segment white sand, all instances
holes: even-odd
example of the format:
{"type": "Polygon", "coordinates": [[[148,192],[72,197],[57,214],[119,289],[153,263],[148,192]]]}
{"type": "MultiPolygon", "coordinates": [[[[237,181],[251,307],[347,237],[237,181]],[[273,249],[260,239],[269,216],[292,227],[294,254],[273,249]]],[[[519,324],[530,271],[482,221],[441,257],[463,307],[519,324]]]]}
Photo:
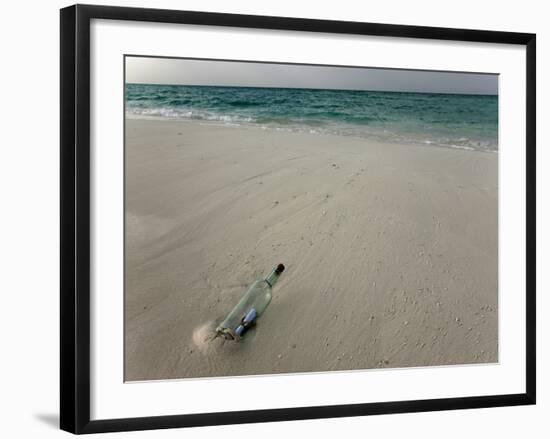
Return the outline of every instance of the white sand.
{"type": "Polygon", "coordinates": [[[172,121],[126,120],[126,380],[136,380],[337,370],[497,362],[497,236],[497,154],[447,149],[425,146],[381,144],[363,139],[172,121]],[[210,340],[215,325],[230,310],[252,281],[265,275],[280,261],[288,267],[275,288],[271,306],[241,343],[210,340]]]}

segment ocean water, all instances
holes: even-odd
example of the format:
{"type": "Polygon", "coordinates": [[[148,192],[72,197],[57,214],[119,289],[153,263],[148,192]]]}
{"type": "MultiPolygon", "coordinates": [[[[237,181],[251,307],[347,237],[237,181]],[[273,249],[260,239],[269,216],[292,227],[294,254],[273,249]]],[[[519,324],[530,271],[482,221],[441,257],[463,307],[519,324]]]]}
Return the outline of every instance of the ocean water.
{"type": "Polygon", "coordinates": [[[493,152],[498,151],[498,96],[418,93],[276,88],[264,88],[126,84],[126,113],[133,117],[152,117],[205,121],[230,125],[251,125],[269,129],[299,131],[361,137],[400,143],[421,144],[493,152]]]}

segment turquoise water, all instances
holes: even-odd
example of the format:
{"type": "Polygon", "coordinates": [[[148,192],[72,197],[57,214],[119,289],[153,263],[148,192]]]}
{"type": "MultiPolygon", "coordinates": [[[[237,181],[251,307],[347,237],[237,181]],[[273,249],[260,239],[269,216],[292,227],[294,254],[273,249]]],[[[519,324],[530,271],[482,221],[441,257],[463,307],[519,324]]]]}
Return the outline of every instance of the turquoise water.
{"type": "Polygon", "coordinates": [[[228,125],[252,125],[272,129],[355,136],[402,143],[424,144],[473,150],[498,151],[498,96],[443,94],[305,89],[194,86],[134,84],[126,84],[126,112],[130,115],[209,121],[228,125]]]}

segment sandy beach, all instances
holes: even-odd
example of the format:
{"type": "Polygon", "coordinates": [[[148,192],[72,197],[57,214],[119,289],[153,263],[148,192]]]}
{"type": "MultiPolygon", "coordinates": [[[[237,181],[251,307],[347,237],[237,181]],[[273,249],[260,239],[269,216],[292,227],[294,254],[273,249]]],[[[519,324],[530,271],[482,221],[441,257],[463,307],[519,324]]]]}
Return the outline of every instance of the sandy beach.
{"type": "Polygon", "coordinates": [[[498,247],[498,154],[438,147],[381,143],[360,138],[217,125],[188,121],[127,119],[125,146],[126,185],[125,312],[125,377],[126,381],[203,377],[483,363],[498,361],[497,277],[498,247]],[[212,338],[215,327],[253,281],[266,275],[279,262],[287,267],[274,291],[273,301],[254,329],[239,343],[212,338]]]}

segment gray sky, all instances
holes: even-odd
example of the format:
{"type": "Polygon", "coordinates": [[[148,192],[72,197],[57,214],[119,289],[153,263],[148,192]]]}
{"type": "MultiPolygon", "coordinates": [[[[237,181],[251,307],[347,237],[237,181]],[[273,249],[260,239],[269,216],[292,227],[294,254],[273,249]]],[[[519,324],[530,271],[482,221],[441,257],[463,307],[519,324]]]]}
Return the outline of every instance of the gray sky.
{"type": "Polygon", "coordinates": [[[126,57],[126,83],[202,85],[264,87],[316,88],[391,91],[475,94],[498,94],[498,75],[492,74],[456,73],[425,71],[335,67],[243,62],[198,60],[166,58],[126,57]]]}

